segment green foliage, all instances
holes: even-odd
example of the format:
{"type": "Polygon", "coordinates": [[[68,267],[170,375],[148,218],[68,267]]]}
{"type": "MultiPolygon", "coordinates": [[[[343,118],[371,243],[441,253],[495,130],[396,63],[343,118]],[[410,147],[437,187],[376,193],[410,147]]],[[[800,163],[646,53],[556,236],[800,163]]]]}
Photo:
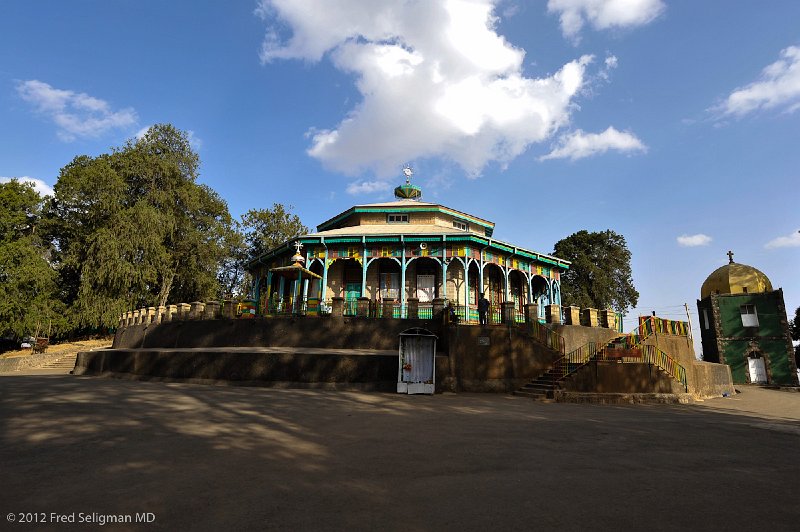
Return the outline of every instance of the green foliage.
{"type": "Polygon", "coordinates": [[[65,326],[61,317],[62,306],[55,300],[56,292],[55,273],[47,261],[48,249],[37,231],[40,219],[42,200],[31,184],[12,180],[7,183],[0,184],[0,335],[11,335],[17,338],[36,333],[37,325],[46,331],[49,323],[57,331],[65,326]]]}
{"type": "Polygon", "coordinates": [[[249,260],[253,260],[270,250],[297,236],[308,233],[308,228],[303,225],[299,217],[291,213],[293,206],[284,207],[282,204],[274,203],[272,209],[252,209],[242,216],[242,227],[248,247],[249,260]]]}
{"type": "Polygon", "coordinates": [[[582,230],[561,240],[555,244],[553,255],[571,261],[570,269],[561,275],[562,283],[562,301],[564,305],[570,305],[593,308],[610,308],[623,313],[629,308],[637,304],[639,295],[633,284],[630,262],[631,256],[624,237],[610,230],[599,232],[590,232],[582,230]]]}
{"type": "Polygon", "coordinates": [[[218,291],[217,269],[226,256],[226,238],[232,226],[226,203],[213,190],[196,182],[199,160],[191,148],[186,134],[170,125],[155,125],[141,139],[129,141],[121,148],[94,158],[81,156],[62,169],[51,200],[46,207],[46,231],[54,246],[54,263],[59,274],[59,284],[74,327],[114,327],[120,313],[135,307],[164,305],[167,301],[188,301],[213,297],[218,291]]]}

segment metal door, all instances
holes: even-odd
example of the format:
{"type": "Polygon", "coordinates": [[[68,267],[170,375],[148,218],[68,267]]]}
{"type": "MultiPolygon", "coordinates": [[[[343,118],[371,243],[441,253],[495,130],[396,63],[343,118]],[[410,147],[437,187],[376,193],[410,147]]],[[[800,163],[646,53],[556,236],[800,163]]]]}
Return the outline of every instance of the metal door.
{"type": "Polygon", "coordinates": [[[758,357],[760,358],[748,358],[749,374],[751,383],[767,383],[768,381],[764,358],[758,357]]]}

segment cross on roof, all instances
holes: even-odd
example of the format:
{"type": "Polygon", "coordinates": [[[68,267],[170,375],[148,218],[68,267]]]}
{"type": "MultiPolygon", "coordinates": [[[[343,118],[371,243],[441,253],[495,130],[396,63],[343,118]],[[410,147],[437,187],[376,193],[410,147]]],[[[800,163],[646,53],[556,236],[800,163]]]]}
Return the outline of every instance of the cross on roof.
{"type": "Polygon", "coordinates": [[[303,247],[302,243],[298,241],[297,240],[294,244],[294,245],[296,249],[296,254],[300,255],[300,251],[303,247]]]}
{"type": "Polygon", "coordinates": [[[734,253],[733,252],[729,250],[727,253],[727,254],[729,258],[729,263],[731,263],[731,265],[734,261],[733,260],[734,253]]]}

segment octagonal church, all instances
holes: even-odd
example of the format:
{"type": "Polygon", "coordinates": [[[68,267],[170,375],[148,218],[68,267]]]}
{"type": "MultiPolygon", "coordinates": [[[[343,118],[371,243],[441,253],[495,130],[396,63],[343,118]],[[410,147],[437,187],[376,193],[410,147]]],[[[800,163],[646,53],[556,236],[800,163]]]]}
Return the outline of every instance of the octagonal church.
{"type": "Polygon", "coordinates": [[[490,301],[490,321],[496,323],[502,322],[501,311],[514,314],[515,321],[524,321],[523,305],[535,303],[540,320],[561,305],[561,273],[570,267],[568,261],[493,238],[495,224],[485,218],[442,205],[423,201],[421,188],[411,183],[412,170],[405,167],[406,182],[394,190],[395,201],[357,205],[319,224],[316,232],[300,236],[269,251],[248,264],[255,283],[256,305],[260,314],[318,314],[328,312],[337,301],[344,306],[344,315],[356,315],[359,308],[376,317],[388,311],[395,317],[408,317],[409,304],[420,318],[429,317],[436,302],[447,302],[462,322],[478,322],[477,304],[481,293],[490,301]]]}

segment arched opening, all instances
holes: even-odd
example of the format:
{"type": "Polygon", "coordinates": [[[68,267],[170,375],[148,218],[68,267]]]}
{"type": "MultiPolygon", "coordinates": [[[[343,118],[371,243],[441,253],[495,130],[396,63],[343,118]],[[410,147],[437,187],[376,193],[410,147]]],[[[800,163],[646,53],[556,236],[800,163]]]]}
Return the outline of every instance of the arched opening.
{"type": "Polygon", "coordinates": [[[523,313],[523,307],[527,302],[527,280],[523,273],[517,270],[512,270],[509,274],[509,286],[511,299],[514,303],[514,307],[518,313],[523,313]]]}
{"type": "Polygon", "coordinates": [[[414,267],[412,272],[407,272],[407,277],[411,277],[410,282],[413,297],[418,298],[420,305],[431,305],[434,298],[440,297],[440,289],[441,267],[437,260],[426,257],[415,259],[410,265],[414,267]]]}
{"type": "Polygon", "coordinates": [[[535,275],[532,279],[531,285],[532,297],[533,301],[537,303],[538,307],[538,312],[539,318],[545,318],[545,311],[544,307],[550,303],[550,286],[548,280],[539,275],[535,275]]]}

